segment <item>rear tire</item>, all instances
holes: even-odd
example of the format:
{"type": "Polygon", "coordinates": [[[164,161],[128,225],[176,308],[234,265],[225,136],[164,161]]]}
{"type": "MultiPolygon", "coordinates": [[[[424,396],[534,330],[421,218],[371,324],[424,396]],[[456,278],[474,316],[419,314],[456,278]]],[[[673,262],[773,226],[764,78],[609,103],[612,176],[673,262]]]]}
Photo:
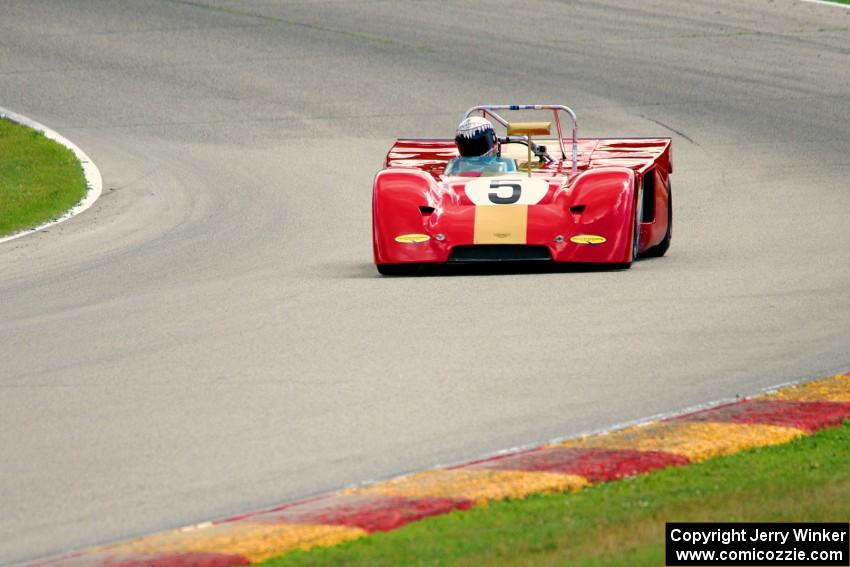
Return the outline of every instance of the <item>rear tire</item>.
{"type": "Polygon", "coordinates": [[[673,214],[672,199],[672,193],[671,184],[668,178],[667,188],[668,190],[668,204],[667,208],[668,212],[668,223],[666,232],[664,238],[660,243],[646,251],[644,255],[647,257],[660,257],[664,256],[670,246],[672,235],[673,214]]]}
{"type": "Polygon", "coordinates": [[[420,265],[407,263],[408,264],[377,264],[376,267],[379,273],[385,276],[410,276],[418,274],[420,265]]]}

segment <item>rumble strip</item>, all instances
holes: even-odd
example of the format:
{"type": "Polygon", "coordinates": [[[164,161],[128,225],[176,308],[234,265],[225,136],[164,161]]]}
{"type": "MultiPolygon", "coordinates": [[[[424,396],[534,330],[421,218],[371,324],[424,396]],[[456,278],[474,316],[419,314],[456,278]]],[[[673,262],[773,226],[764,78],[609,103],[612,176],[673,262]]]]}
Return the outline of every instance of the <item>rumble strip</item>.
{"type": "Polygon", "coordinates": [[[227,519],[156,534],[118,544],[90,549],[31,564],[55,567],[227,566],[252,564],[293,550],[332,545],[366,536],[375,531],[390,531],[423,518],[484,505],[493,500],[524,497],[539,492],[576,491],[589,484],[610,481],[670,466],[678,466],[755,447],[784,443],[850,418],[850,373],[790,387],[741,401],[609,432],[545,445],[451,467],[440,468],[333,493],[227,519]]]}

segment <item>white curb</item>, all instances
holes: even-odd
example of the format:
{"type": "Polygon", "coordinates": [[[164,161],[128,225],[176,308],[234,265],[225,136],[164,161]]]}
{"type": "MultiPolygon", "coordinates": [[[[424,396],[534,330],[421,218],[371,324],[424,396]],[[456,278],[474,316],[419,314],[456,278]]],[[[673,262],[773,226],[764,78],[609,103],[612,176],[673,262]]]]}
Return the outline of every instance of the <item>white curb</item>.
{"type": "Polygon", "coordinates": [[[102,193],[102,178],[99,170],[89,157],[78,147],[66,138],[44,125],[7,109],[0,107],[0,117],[41,132],[48,138],[57,142],[70,149],[81,163],[87,185],[87,192],[81,201],[68,211],[64,213],[58,218],[32,228],[26,229],[8,236],[0,237],[0,243],[15,239],[47,228],[69,219],[83,212],[92,206],[102,193]]]}
{"type": "Polygon", "coordinates": [[[850,4],[844,4],[835,2],[831,0],[801,0],[805,2],[828,5],[841,8],[850,9],[850,4]]]}

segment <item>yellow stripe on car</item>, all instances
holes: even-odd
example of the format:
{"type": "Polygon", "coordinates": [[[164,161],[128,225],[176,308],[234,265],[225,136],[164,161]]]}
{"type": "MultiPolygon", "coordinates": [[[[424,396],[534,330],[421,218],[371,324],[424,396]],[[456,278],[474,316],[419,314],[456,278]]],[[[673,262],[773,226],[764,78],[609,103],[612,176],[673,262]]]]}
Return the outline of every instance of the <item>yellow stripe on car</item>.
{"type": "Polygon", "coordinates": [[[479,206],[475,208],[474,233],[474,244],[525,244],[527,240],[528,205],[500,205],[498,206],[479,206]]]}

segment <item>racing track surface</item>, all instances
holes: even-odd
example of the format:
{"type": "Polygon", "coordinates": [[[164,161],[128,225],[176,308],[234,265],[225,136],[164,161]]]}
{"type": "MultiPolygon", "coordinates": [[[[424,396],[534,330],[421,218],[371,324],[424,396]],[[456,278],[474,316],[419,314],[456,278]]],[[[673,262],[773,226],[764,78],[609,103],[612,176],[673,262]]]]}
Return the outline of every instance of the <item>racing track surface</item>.
{"type": "Polygon", "coordinates": [[[4,1],[0,21],[0,105],[41,121],[76,142],[96,161],[104,177],[104,195],[88,212],[47,231],[0,246],[0,563],[17,561],[285,501],[359,481],[479,456],[509,446],[568,435],[790,381],[827,375],[850,367],[850,10],[788,0],[695,2],[618,0],[534,3],[534,16],[518,4],[415,2],[223,2],[135,1],[57,1],[4,1]],[[464,109],[480,102],[565,102],[578,110],[581,135],[673,136],[676,231],[669,257],[639,262],[629,271],[381,279],[370,263],[370,180],[395,136],[450,136],[464,109]]]}

